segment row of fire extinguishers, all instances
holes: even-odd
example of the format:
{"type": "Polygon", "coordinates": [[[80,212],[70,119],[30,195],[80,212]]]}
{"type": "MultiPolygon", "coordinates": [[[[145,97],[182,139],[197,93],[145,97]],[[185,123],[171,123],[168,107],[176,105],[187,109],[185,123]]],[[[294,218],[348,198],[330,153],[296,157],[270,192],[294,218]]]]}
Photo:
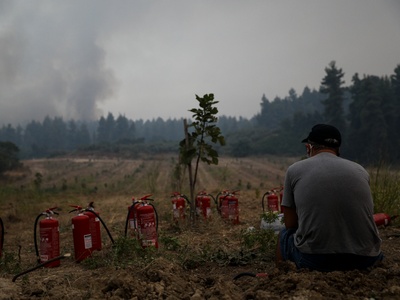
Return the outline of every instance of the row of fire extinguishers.
{"type": "MultiPolygon", "coordinates": [[[[100,223],[103,225],[113,245],[114,241],[106,225],[94,208],[92,201],[86,209],[76,205],[69,205],[74,208],[69,213],[76,212],[76,216],[71,219],[75,261],[79,262],[91,256],[94,251],[98,251],[102,249],[102,244],[100,223]]],[[[55,267],[59,266],[62,255],[60,255],[60,246],[59,221],[53,216],[59,214],[56,212],[57,206],[46,210],[38,215],[35,221],[34,230],[34,243],[38,263],[42,264],[46,267],[55,267]],[[39,232],[39,238],[37,238],[37,232],[39,232]]],[[[125,232],[125,236],[128,236],[137,238],[143,248],[151,246],[158,248],[158,217],[156,209],[150,202],[150,195],[147,195],[137,200],[132,197],[132,204],[128,208],[128,214],[126,219],[125,232]]]]}
{"type": "MultiPolygon", "coordinates": [[[[99,215],[94,209],[92,201],[85,210],[77,205],[69,205],[73,208],[69,213],[76,212],[76,216],[71,218],[73,241],[74,247],[75,261],[79,262],[90,256],[95,251],[99,251],[102,247],[100,221],[105,228],[112,242],[114,242],[108,229],[99,215]]],[[[53,260],[60,255],[60,246],[59,221],[52,216],[59,214],[55,211],[58,207],[54,207],[46,210],[38,215],[35,221],[34,230],[34,244],[38,263],[43,264],[47,267],[56,267],[60,265],[60,260],[53,260]],[[39,246],[37,235],[39,230],[39,246]],[[44,219],[39,219],[44,215],[44,219]],[[53,262],[46,264],[49,261],[53,262]]]]}
{"type": "MultiPolygon", "coordinates": [[[[195,202],[195,210],[197,216],[202,217],[206,220],[211,218],[211,200],[213,200],[217,209],[218,213],[222,219],[232,223],[233,224],[239,224],[239,201],[238,199],[239,191],[234,191],[224,190],[215,197],[205,191],[201,191],[196,195],[195,202]]],[[[186,203],[191,204],[188,198],[184,195],[177,192],[174,192],[171,196],[172,201],[173,220],[178,223],[180,220],[184,220],[186,216],[186,203]]]]}
{"type": "MultiPolygon", "coordinates": [[[[267,224],[263,218],[261,224],[261,228],[272,228],[277,230],[283,227],[278,224],[283,222],[283,214],[284,208],[282,205],[283,193],[284,187],[282,186],[280,187],[274,188],[268,191],[263,195],[262,200],[262,209],[264,214],[267,211],[271,212],[276,213],[278,217],[276,222],[273,224],[267,224]]],[[[376,226],[388,226],[392,220],[398,217],[396,216],[391,216],[385,213],[375,213],[373,216],[376,226]]]]}
{"type": "MultiPolygon", "coordinates": [[[[86,209],[72,204],[73,209],[69,212],[77,212],[76,216],[71,219],[72,226],[75,256],[75,260],[79,262],[91,255],[93,251],[100,250],[102,245],[101,238],[100,221],[108,234],[112,243],[114,241],[108,229],[91,202],[86,209]]],[[[151,202],[150,194],[136,200],[132,198],[132,203],[128,208],[128,213],[125,226],[125,236],[129,236],[137,238],[143,248],[151,246],[158,248],[158,214],[151,202]]],[[[45,263],[52,260],[60,255],[59,226],[58,220],[52,217],[58,214],[55,207],[47,209],[36,217],[34,229],[34,242],[38,263],[45,263]],[[37,245],[37,228],[38,224],[40,246],[37,245]],[[39,221],[42,216],[46,218],[39,221]]],[[[238,192],[225,190],[218,194],[215,198],[204,191],[198,193],[196,197],[196,214],[206,219],[211,218],[211,198],[215,202],[218,212],[223,219],[235,224],[239,224],[239,217],[238,192]]],[[[272,189],[263,195],[262,202],[263,211],[267,210],[280,214],[284,211],[281,205],[283,191],[283,187],[272,189]],[[265,208],[265,198],[267,203],[265,208]]],[[[176,192],[172,194],[173,214],[175,221],[185,218],[185,202],[190,203],[187,197],[176,192]]],[[[396,217],[383,213],[374,214],[374,220],[377,226],[386,226],[396,217]]],[[[3,254],[4,234],[4,225],[0,217],[0,258],[3,254]]],[[[60,265],[60,260],[55,260],[45,266],[55,267],[60,265]]]]}

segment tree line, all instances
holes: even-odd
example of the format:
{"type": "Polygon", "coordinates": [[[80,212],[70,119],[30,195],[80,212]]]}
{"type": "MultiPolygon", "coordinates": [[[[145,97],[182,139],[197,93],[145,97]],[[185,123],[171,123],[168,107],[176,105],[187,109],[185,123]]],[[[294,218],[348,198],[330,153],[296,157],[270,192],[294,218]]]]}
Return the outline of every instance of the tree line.
{"type": "MultiPolygon", "coordinates": [[[[351,84],[346,87],[343,79],[344,73],[333,60],[325,69],[325,75],[318,90],[305,87],[299,96],[292,87],[286,97],[269,100],[263,94],[260,105],[260,112],[251,118],[220,116],[217,125],[226,139],[226,146],[217,149],[220,153],[237,157],[267,154],[290,155],[300,155],[305,151],[300,142],[308,133],[315,123],[329,123],[339,128],[343,135],[342,156],[367,164],[373,164],[381,162],[396,164],[400,162],[400,155],[397,150],[400,143],[400,71],[400,64],[395,68],[392,75],[379,77],[374,75],[353,75],[351,84]]],[[[178,151],[178,142],[184,137],[183,119],[175,119],[131,120],[122,115],[115,117],[111,112],[96,121],[88,121],[64,120],[60,117],[47,117],[41,122],[33,120],[25,126],[3,125],[0,129],[0,141],[13,143],[18,148],[20,159],[56,156],[78,151],[85,152],[110,152],[116,155],[135,155],[139,152],[165,152],[178,151]]]]}

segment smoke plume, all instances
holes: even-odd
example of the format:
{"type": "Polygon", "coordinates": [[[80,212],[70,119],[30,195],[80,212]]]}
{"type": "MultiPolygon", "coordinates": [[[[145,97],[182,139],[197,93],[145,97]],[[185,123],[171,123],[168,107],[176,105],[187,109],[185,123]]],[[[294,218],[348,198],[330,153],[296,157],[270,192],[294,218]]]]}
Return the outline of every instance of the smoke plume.
{"type": "Polygon", "coordinates": [[[82,9],[81,5],[68,5],[69,2],[50,1],[46,2],[7,1],[0,4],[0,125],[11,123],[15,124],[16,120],[26,122],[33,120],[42,121],[45,116],[60,116],[65,119],[86,120],[97,119],[101,113],[96,105],[112,96],[116,82],[112,72],[105,67],[105,52],[101,45],[101,37],[99,33],[99,18],[87,14],[91,10],[82,9]]]}

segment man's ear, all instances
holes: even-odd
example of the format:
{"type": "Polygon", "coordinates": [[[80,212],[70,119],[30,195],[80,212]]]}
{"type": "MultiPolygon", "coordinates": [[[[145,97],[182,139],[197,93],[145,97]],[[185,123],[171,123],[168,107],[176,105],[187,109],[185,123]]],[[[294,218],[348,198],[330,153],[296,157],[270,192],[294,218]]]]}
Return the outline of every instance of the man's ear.
{"type": "Polygon", "coordinates": [[[306,144],[306,146],[307,156],[310,157],[311,156],[311,152],[312,148],[310,144],[306,144]]]}

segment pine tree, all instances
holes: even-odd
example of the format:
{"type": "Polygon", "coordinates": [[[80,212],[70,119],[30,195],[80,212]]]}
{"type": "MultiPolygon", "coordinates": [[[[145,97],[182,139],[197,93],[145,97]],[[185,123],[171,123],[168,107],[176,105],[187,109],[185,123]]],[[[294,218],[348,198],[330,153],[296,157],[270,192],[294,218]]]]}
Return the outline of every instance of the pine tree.
{"type": "Polygon", "coordinates": [[[396,161],[400,161],[400,154],[398,150],[400,146],[400,90],[400,64],[394,69],[394,73],[391,77],[392,97],[393,105],[393,115],[396,116],[392,126],[393,128],[393,136],[391,136],[391,141],[393,142],[392,147],[396,153],[394,157],[396,161]]]}
{"type": "Polygon", "coordinates": [[[384,114],[385,102],[382,92],[383,80],[376,76],[365,76],[361,81],[356,74],[353,78],[353,85],[350,90],[352,95],[353,101],[350,106],[349,118],[350,122],[349,129],[349,147],[352,151],[351,155],[356,159],[364,163],[376,163],[387,159],[389,154],[388,129],[387,121],[384,114]]]}
{"type": "Polygon", "coordinates": [[[320,92],[327,95],[329,97],[322,101],[324,105],[324,116],[325,122],[335,126],[344,134],[345,128],[345,122],[343,105],[344,99],[344,88],[341,86],[345,83],[343,80],[344,72],[343,74],[342,69],[338,69],[334,60],[329,64],[329,68],[325,68],[326,75],[322,80],[320,88],[320,92]]]}

